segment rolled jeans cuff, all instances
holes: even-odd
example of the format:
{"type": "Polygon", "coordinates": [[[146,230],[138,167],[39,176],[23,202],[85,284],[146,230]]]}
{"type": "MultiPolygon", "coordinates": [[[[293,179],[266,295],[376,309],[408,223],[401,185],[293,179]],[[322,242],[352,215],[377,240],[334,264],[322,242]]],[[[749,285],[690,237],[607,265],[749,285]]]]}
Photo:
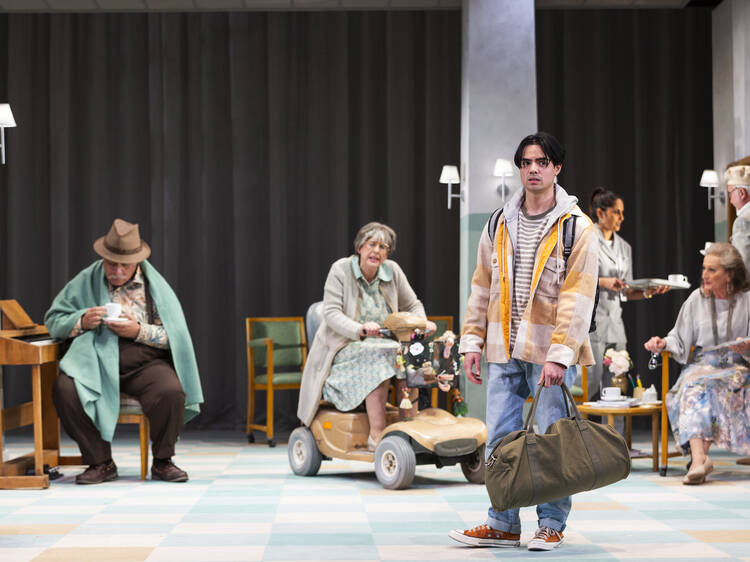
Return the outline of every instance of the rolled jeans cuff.
{"type": "Polygon", "coordinates": [[[500,531],[508,533],[519,534],[521,533],[521,524],[511,524],[507,522],[496,519],[488,515],[486,522],[486,525],[491,528],[500,531]]]}
{"type": "Polygon", "coordinates": [[[538,524],[539,528],[546,527],[550,528],[556,531],[561,532],[565,530],[566,524],[556,520],[549,518],[543,518],[538,520],[538,524]]]}

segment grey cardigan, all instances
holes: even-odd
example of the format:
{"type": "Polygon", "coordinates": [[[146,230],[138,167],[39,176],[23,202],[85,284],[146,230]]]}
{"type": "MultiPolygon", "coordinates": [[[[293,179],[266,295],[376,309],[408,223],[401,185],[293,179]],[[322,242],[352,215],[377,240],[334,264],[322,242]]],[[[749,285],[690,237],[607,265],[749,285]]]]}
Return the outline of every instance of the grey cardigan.
{"type": "MultiPolygon", "coordinates": [[[[303,374],[297,413],[300,420],[307,426],[311,424],[316,414],[322,393],[322,389],[336,353],[350,342],[359,339],[362,324],[358,322],[361,298],[359,288],[351,266],[351,257],[338,259],[330,269],[324,288],[323,321],[317,331],[309,352],[303,374]]],[[[425,317],[425,311],[398,264],[391,260],[386,260],[381,266],[389,269],[392,274],[392,280],[387,282],[381,280],[379,287],[391,311],[407,311],[425,317]]]]}

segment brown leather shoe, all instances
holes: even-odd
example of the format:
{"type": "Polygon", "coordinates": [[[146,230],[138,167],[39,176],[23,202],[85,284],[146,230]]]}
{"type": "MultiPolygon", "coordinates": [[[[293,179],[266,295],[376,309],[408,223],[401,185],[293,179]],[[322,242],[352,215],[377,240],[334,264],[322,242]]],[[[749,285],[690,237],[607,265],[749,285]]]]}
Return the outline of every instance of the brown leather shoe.
{"type": "Polygon", "coordinates": [[[172,463],[171,459],[164,461],[154,461],[151,471],[152,476],[152,480],[160,480],[168,482],[184,482],[188,480],[188,474],[172,463]]]}
{"type": "Polygon", "coordinates": [[[82,473],[76,476],[76,484],[97,484],[117,479],[118,477],[117,467],[113,461],[91,465],[82,473]]]}

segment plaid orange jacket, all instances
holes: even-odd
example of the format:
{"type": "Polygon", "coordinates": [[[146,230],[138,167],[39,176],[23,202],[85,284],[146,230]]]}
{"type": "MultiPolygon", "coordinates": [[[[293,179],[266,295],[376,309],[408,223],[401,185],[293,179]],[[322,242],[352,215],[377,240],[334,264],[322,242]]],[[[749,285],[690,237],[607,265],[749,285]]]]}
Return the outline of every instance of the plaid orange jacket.
{"type": "Polygon", "coordinates": [[[544,233],[537,249],[529,300],[517,332],[514,350],[509,349],[514,266],[514,249],[523,190],[518,191],[505,206],[492,242],[486,225],[482,232],[477,253],[477,265],[471,283],[471,291],[464,320],[459,349],[461,353],[485,351],[487,362],[506,363],[511,357],[537,364],[549,361],[567,366],[578,364],[589,366],[594,364],[589,338],[589,329],[598,279],[598,261],[599,243],[594,224],[578,207],[576,199],[557,186],[555,207],[548,215],[544,233]],[[562,223],[573,215],[577,215],[574,243],[566,265],[563,255],[562,223]]]}

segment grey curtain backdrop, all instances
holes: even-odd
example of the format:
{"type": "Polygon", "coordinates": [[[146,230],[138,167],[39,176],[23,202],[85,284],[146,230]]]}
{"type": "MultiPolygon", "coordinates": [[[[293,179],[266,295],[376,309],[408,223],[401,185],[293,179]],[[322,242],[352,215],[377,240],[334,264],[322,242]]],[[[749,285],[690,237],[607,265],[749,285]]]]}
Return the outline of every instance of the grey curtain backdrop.
{"type": "MultiPolygon", "coordinates": [[[[663,277],[670,273],[685,273],[694,287],[699,286],[704,242],[714,239],[713,215],[707,210],[705,188],[697,187],[702,170],[713,167],[711,32],[711,8],[675,10],[538,11],[536,25],[539,128],[554,133],[567,147],[567,159],[559,181],[587,206],[592,190],[600,185],[617,192],[623,198],[625,220],[620,233],[633,247],[634,277],[663,277]]],[[[679,308],[690,292],[680,290],[649,300],[623,304],[629,351],[645,384],[655,383],[660,389],[661,372],[647,370],[648,354],[642,344],[653,335],[664,336],[674,324],[679,308]]],[[[675,363],[671,371],[673,381],[680,372],[675,363]]]]}
{"type": "MultiPolygon", "coordinates": [[[[459,11],[394,12],[54,15],[3,15],[0,24],[0,99],[10,102],[19,127],[8,130],[8,164],[0,169],[1,251],[0,297],[17,299],[38,323],[55,295],[71,277],[96,258],[91,245],[118,216],[137,223],[152,248],[152,263],[163,273],[181,299],[194,340],[206,401],[201,415],[192,424],[199,427],[238,427],[244,424],[247,385],[244,334],[245,316],[304,315],[309,304],[322,299],[323,282],[333,260],[352,253],[352,240],[360,225],[376,219],[392,225],[400,236],[396,256],[430,314],[458,314],[458,211],[445,209],[444,187],[437,182],[442,164],[459,161],[461,20],[459,11]]],[[[277,404],[277,429],[296,424],[296,392],[281,392],[277,404]]],[[[29,378],[6,369],[6,404],[28,397],[29,378]]]]}
{"type": "MultiPolygon", "coordinates": [[[[442,164],[459,161],[461,17],[458,11],[431,12],[48,15],[0,15],[0,101],[10,100],[19,126],[8,131],[8,165],[0,168],[1,298],[17,298],[37,322],[64,283],[96,257],[90,246],[118,216],[140,223],[143,236],[153,247],[152,261],[177,290],[192,329],[206,397],[203,413],[192,424],[201,427],[240,427],[247,407],[243,317],[304,314],[309,304],[322,298],[322,285],[332,260],[351,252],[351,241],[358,227],[369,220],[385,220],[400,234],[397,258],[431,314],[458,314],[458,212],[445,210],[444,187],[436,182],[442,164]]],[[[713,237],[713,225],[697,178],[712,162],[710,10],[537,11],[539,128],[557,135],[569,152],[560,183],[586,201],[595,185],[604,185],[623,195],[626,217],[622,234],[633,245],[636,277],[684,272],[697,284],[700,268],[699,248],[713,237]]],[[[625,319],[637,369],[649,384],[642,341],[670,329],[686,291],[625,306],[625,319]]],[[[6,404],[28,397],[28,377],[12,372],[6,375],[6,404]]],[[[296,393],[288,392],[277,405],[278,428],[295,424],[296,393]]]]}

